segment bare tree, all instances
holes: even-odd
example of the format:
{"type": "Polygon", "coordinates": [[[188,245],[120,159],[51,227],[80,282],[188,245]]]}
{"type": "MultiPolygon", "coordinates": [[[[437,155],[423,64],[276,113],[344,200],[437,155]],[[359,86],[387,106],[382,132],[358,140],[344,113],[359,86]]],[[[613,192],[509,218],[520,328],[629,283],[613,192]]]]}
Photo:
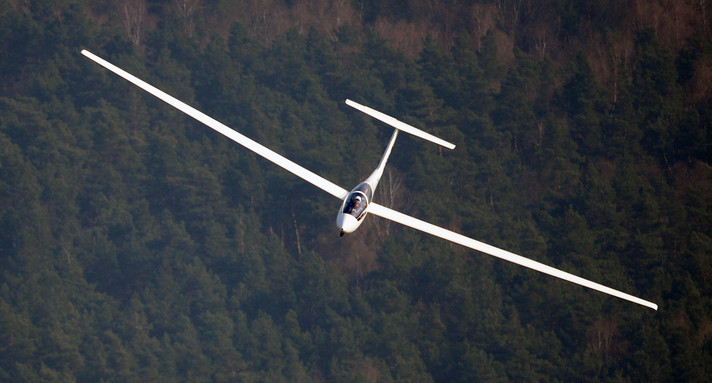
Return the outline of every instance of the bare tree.
{"type": "Polygon", "coordinates": [[[185,20],[190,20],[200,7],[201,0],[175,0],[172,7],[176,10],[177,14],[185,20]]]}
{"type": "Polygon", "coordinates": [[[472,39],[475,44],[475,48],[479,50],[481,48],[480,43],[482,37],[486,35],[487,31],[494,29],[496,23],[497,13],[497,9],[493,6],[489,4],[474,4],[470,9],[472,24],[473,35],[472,39]]]}
{"type": "Polygon", "coordinates": [[[602,356],[605,361],[607,359],[615,354],[620,353],[625,346],[618,341],[619,333],[615,320],[610,318],[606,319],[602,318],[592,324],[588,332],[588,345],[593,351],[602,356]]]}
{"type": "MultiPolygon", "coordinates": [[[[384,173],[379,183],[378,202],[387,207],[399,210],[405,210],[411,204],[406,194],[402,176],[387,168],[384,173]]],[[[373,219],[378,239],[382,242],[386,240],[390,234],[393,224],[390,220],[382,219],[373,219]]]]}
{"type": "Polygon", "coordinates": [[[330,7],[334,15],[334,22],[335,24],[333,29],[337,29],[341,27],[343,23],[348,22],[348,15],[350,11],[350,3],[346,0],[332,0],[330,7]]]}
{"type": "Polygon", "coordinates": [[[133,44],[138,47],[141,43],[142,27],[146,11],[146,7],[145,0],[127,0],[120,12],[121,19],[133,44]]]}
{"type": "Polygon", "coordinates": [[[549,40],[548,36],[548,32],[544,26],[538,26],[535,30],[532,37],[533,44],[539,58],[542,59],[546,56],[549,40]]]}
{"type": "Polygon", "coordinates": [[[705,35],[709,37],[710,33],[710,27],[708,17],[708,12],[709,0],[697,0],[697,1],[702,19],[703,25],[703,31],[705,35]]]}
{"type": "Polygon", "coordinates": [[[500,24],[504,30],[510,31],[513,35],[515,34],[517,25],[520,19],[522,7],[522,0],[497,0],[495,4],[497,12],[497,17],[500,24]]]}
{"type": "Polygon", "coordinates": [[[174,0],[173,4],[173,8],[178,16],[182,18],[186,24],[188,30],[191,35],[195,27],[194,18],[195,14],[197,13],[201,6],[201,0],[174,0]]]}

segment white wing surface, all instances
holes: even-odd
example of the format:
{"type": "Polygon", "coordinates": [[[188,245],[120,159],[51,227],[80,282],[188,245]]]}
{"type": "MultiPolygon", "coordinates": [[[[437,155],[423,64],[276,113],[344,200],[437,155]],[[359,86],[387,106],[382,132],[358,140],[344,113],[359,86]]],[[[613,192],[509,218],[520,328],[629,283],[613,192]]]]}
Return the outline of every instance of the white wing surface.
{"type": "MultiPolygon", "coordinates": [[[[119,68],[86,50],[81,50],[83,55],[100,65],[195,119],[270,161],[332,195],[340,199],[346,198],[348,191],[237,132],[214,119],[119,68]]],[[[515,254],[478,241],[398,212],[372,202],[369,206],[369,212],[376,215],[461,245],[508,261],[552,276],[657,310],[658,306],[653,303],[585,279],[515,254]]],[[[347,99],[347,104],[401,130],[452,149],[454,145],[431,135],[382,113],[347,99]]]]}
{"type": "Polygon", "coordinates": [[[396,119],[383,113],[366,106],[362,105],[351,100],[347,99],[345,103],[350,106],[397,129],[426,140],[450,149],[454,149],[455,145],[403,122],[396,119]]]}
{"type": "Polygon", "coordinates": [[[82,54],[93,61],[144,90],[179,110],[243,146],[270,161],[332,195],[340,199],[346,198],[348,191],[299,165],[241,134],[203,113],[134,76],[86,50],[81,50],[82,54]]]}
{"type": "Polygon", "coordinates": [[[461,245],[534,270],[583,286],[656,310],[658,309],[657,304],[642,299],[574,275],[513,253],[498,248],[475,240],[462,235],[409,216],[372,202],[369,206],[369,213],[404,225],[461,245]]]}

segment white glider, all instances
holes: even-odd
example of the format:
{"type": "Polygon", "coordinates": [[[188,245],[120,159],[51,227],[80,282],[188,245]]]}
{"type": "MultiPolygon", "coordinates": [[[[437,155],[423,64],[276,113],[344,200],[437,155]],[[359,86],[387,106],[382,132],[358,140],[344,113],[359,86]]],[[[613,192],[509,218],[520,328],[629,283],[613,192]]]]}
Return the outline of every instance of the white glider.
{"type": "Polygon", "coordinates": [[[336,220],[341,235],[352,232],[358,228],[368,212],[384,218],[504,260],[607,294],[656,310],[659,308],[656,304],[527,258],[475,240],[454,232],[423,221],[380,205],[372,201],[373,194],[382,175],[399,131],[408,133],[450,149],[454,149],[455,145],[434,136],[380,112],[347,99],[346,104],[396,128],[377,167],[369,177],[349,192],[345,189],[291,161],[212,118],[86,50],[82,50],[82,54],[93,61],[225,136],[339,199],[343,201],[336,220]]]}

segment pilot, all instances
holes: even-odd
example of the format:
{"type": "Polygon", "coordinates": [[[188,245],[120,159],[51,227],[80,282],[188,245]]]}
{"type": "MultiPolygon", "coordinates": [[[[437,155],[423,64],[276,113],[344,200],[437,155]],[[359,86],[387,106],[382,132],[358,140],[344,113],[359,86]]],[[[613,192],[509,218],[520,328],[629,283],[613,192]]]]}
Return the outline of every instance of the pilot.
{"type": "Polygon", "coordinates": [[[356,196],[354,200],[354,205],[353,209],[354,211],[358,211],[361,207],[361,198],[360,196],[356,196]]]}

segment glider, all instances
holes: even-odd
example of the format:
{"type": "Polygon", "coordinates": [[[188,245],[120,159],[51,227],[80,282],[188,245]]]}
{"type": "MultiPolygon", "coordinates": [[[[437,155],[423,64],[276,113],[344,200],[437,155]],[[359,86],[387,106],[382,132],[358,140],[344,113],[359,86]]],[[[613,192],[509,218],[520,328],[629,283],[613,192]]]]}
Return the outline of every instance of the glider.
{"type": "Polygon", "coordinates": [[[350,100],[346,100],[346,104],[395,128],[389,143],[377,167],[369,177],[350,191],[343,188],[293,162],[186,104],[86,50],[81,50],[83,55],[112,72],[241,145],[337,198],[343,201],[336,217],[336,223],[341,235],[352,232],[358,228],[368,213],[384,218],[501,259],[610,295],[656,310],[659,308],[656,304],[527,258],[487,244],[385,207],[372,201],[373,194],[380,179],[398,134],[401,131],[453,150],[455,145],[373,109],[350,100]]]}

